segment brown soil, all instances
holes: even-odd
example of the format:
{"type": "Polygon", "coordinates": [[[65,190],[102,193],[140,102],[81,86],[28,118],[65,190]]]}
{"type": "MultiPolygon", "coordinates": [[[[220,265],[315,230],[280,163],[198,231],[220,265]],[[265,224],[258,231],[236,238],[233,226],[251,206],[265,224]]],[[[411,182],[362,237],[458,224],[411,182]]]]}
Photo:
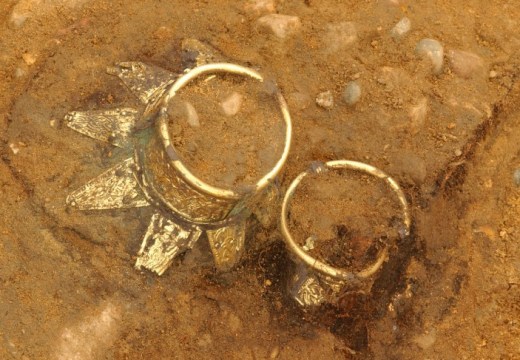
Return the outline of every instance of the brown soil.
{"type": "Polygon", "coordinates": [[[275,1],[271,10],[253,10],[248,1],[212,1],[4,0],[0,2],[0,247],[0,359],[393,359],[520,359],[520,232],[520,191],[511,174],[519,167],[520,39],[519,34],[520,2],[516,0],[381,0],[377,1],[335,0],[275,1]],[[116,78],[105,73],[106,67],[121,61],[144,61],[178,73],[182,71],[181,41],[186,38],[197,38],[217,48],[230,61],[257,67],[274,78],[289,103],[294,122],[293,146],[279,186],[282,194],[291,180],[312,162],[344,158],[367,162],[384,170],[399,181],[409,197],[415,221],[411,242],[399,246],[374,280],[372,292],[337,312],[321,310],[312,323],[287,297],[285,277],[290,260],[275,226],[263,230],[252,219],[244,262],[231,273],[215,274],[208,244],[201,241],[194,250],[179,258],[162,277],[134,270],[134,258],[153,212],[152,208],[81,212],[65,207],[65,198],[70,192],[131,154],[78,134],[66,127],[63,118],[68,111],[128,106],[141,109],[142,105],[116,78]],[[463,50],[478,55],[482,62],[469,77],[445,58],[441,74],[432,76],[430,64],[415,54],[416,44],[425,37],[439,40],[446,50],[463,50]],[[300,17],[300,28],[292,35],[280,40],[256,23],[268,11],[300,17]],[[341,99],[346,83],[357,81],[363,91],[359,102],[350,107],[341,99]],[[352,28],[336,24],[354,22],[358,36],[340,48],[334,30],[352,28]],[[411,31],[399,40],[390,35],[391,29],[403,16],[411,19],[411,31]],[[313,100],[323,91],[331,91],[336,104],[330,109],[319,108],[313,100]]]}
{"type": "Polygon", "coordinates": [[[218,76],[209,80],[202,80],[191,83],[176,96],[169,104],[169,123],[170,135],[183,160],[195,175],[211,185],[226,188],[253,185],[273,168],[283,152],[285,133],[285,126],[277,100],[265,83],[236,76],[218,76]],[[222,104],[234,96],[240,97],[240,106],[235,114],[225,114],[222,104]],[[196,112],[199,124],[190,124],[187,118],[186,103],[192,104],[196,112]]]}
{"type": "Polygon", "coordinates": [[[319,259],[330,265],[353,271],[360,271],[376,260],[379,251],[382,247],[394,245],[399,232],[398,220],[401,215],[401,211],[395,195],[384,181],[351,170],[330,170],[325,173],[308,175],[302,181],[296,191],[290,206],[290,229],[293,236],[300,245],[304,246],[308,237],[315,237],[314,248],[309,251],[310,255],[319,259]]]}

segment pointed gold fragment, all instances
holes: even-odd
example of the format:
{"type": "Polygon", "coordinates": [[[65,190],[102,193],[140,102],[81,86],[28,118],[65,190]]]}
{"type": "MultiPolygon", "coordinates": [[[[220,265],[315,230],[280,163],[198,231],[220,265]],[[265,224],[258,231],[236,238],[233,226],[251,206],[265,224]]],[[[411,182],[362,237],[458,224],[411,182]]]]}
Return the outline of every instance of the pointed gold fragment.
{"type": "Polygon", "coordinates": [[[107,142],[119,147],[124,147],[128,145],[130,141],[130,136],[134,130],[137,117],[139,113],[137,110],[130,108],[119,108],[117,109],[82,111],[73,111],[68,113],[65,117],[68,127],[80,133],[101,141],[107,142]]]}
{"type": "Polygon", "coordinates": [[[67,204],[82,210],[94,210],[141,207],[148,206],[149,204],[138,184],[133,171],[134,162],[133,158],[129,158],[101,174],[70,194],[66,200],[67,204]]]}
{"type": "Polygon", "coordinates": [[[214,256],[216,268],[220,271],[228,271],[238,263],[244,250],[246,224],[246,220],[242,220],[236,224],[214,230],[207,230],[208,238],[212,252],[214,256]]]}
{"type": "Polygon", "coordinates": [[[145,233],[135,266],[138,269],[145,268],[158,274],[162,275],[172,263],[174,257],[187,250],[192,248],[201,235],[202,231],[200,228],[194,226],[190,227],[184,227],[164,217],[158,213],[155,213],[152,218],[146,233],[145,233]]]}

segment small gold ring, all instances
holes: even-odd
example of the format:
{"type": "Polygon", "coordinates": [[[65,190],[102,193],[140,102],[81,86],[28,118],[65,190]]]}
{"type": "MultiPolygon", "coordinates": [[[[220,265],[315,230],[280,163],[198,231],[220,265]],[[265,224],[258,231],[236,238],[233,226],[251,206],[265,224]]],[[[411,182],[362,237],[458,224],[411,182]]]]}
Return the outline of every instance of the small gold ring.
{"type": "MultiPolygon", "coordinates": [[[[287,222],[288,218],[289,203],[292,198],[297,187],[304,177],[312,173],[312,169],[307,171],[300,173],[290,185],[283,199],[281,217],[281,226],[283,235],[285,242],[289,249],[299,260],[303,261],[306,265],[324,275],[342,281],[348,281],[354,277],[365,279],[372,275],[379,269],[386,259],[388,254],[388,248],[386,247],[380,252],[376,261],[364,269],[356,273],[353,273],[340,268],[333,267],[311,256],[300,246],[299,246],[290,233],[287,222]]],[[[381,179],[385,180],[386,182],[397,196],[403,212],[403,220],[405,227],[405,236],[409,236],[410,232],[411,220],[409,208],[405,195],[395,180],[381,170],[377,168],[367,164],[355,161],[345,160],[338,160],[325,163],[325,167],[329,169],[350,169],[363,172],[381,179]]]]}

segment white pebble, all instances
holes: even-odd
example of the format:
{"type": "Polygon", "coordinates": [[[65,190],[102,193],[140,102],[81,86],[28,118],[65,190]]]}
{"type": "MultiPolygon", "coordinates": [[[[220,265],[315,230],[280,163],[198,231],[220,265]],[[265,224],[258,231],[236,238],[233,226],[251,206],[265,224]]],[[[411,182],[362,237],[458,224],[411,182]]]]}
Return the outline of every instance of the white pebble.
{"type": "Polygon", "coordinates": [[[479,74],[484,74],[484,64],[482,58],[475,54],[470,52],[458,50],[451,50],[447,52],[447,56],[450,66],[454,73],[463,78],[470,78],[475,75],[479,74]]]}
{"type": "Polygon", "coordinates": [[[24,24],[28,17],[28,15],[24,13],[20,13],[13,11],[10,17],[10,21],[12,25],[17,28],[21,27],[24,24]]]}
{"type": "Polygon", "coordinates": [[[221,106],[224,113],[228,116],[232,116],[237,114],[240,110],[243,100],[243,96],[237,92],[233,92],[232,94],[227,97],[223,102],[222,100],[221,106]]]}
{"type": "Polygon", "coordinates": [[[411,22],[409,18],[405,17],[403,17],[391,30],[390,32],[393,37],[398,38],[402,37],[403,36],[408,32],[410,31],[411,27],[411,22]]]}
{"type": "Polygon", "coordinates": [[[244,6],[244,10],[249,13],[255,15],[257,15],[269,13],[274,13],[276,10],[276,5],[274,0],[249,0],[244,6]]]}
{"type": "Polygon", "coordinates": [[[24,53],[23,55],[22,53],[22,57],[25,63],[30,66],[31,65],[33,65],[36,61],[36,57],[32,54],[28,53],[24,53]]]}
{"type": "Polygon", "coordinates": [[[420,57],[429,59],[431,61],[434,74],[440,74],[442,71],[443,62],[444,54],[443,47],[439,41],[432,39],[423,39],[419,41],[416,47],[416,52],[420,57]]]}
{"type": "Polygon", "coordinates": [[[329,24],[323,40],[325,47],[328,52],[335,52],[346,49],[354,43],[355,43],[358,37],[356,26],[353,22],[340,22],[342,23],[329,24]]]}
{"type": "Polygon", "coordinates": [[[16,68],[15,72],[15,76],[16,78],[20,78],[26,75],[26,71],[24,69],[20,68],[16,68]]]}
{"type": "Polygon", "coordinates": [[[9,146],[13,153],[15,155],[19,153],[20,149],[21,148],[17,147],[19,146],[13,143],[10,143],[9,146]]]}
{"type": "Polygon", "coordinates": [[[331,91],[326,91],[317,95],[316,100],[317,105],[318,105],[323,108],[327,109],[331,109],[334,105],[334,101],[333,96],[331,91]]]}
{"type": "Polygon", "coordinates": [[[299,17],[295,16],[286,15],[278,14],[270,14],[261,17],[256,21],[259,27],[268,31],[280,39],[284,39],[298,32],[301,27],[301,22],[299,17]]]}
{"type": "Polygon", "coordinates": [[[351,106],[357,103],[359,100],[361,96],[361,88],[357,82],[353,81],[348,83],[344,91],[343,95],[343,99],[347,104],[351,106]]]}
{"type": "Polygon", "coordinates": [[[187,118],[188,124],[193,127],[199,127],[200,123],[198,115],[196,110],[192,104],[188,102],[185,102],[185,107],[187,118]]]}

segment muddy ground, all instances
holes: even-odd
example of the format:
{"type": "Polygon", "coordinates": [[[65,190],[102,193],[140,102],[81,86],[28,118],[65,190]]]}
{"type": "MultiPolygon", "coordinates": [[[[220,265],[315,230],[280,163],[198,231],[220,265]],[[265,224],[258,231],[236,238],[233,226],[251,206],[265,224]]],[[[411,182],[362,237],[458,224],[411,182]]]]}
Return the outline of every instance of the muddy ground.
{"type": "Polygon", "coordinates": [[[512,175],[520,165],[518,141],[520,130],[519,38],[520,4],[516,1],[297,0],[263,1],[203,1],[3,0],[0,4],[0,182],[3,194],[0,209],[0,359],[213,359],[218,358],[241,359],[520,359],[520,271],[519,224],[520,190],[512,175]],[[136,252],[151,214],[149,208],[98,212],[79,212],[64,206],[67,194],[123,157],[118,150],[75,133],[64,125],[63,118],[69,110],[137,106],[137,101],[105,68],[119,61],[140,60],[177,72],[181,70],[180,42],[185,38],[197,38],[212,45],[233,61],[255,67],[276,80],[289,102],[294,124],[294,144],[281,181],[281,190],[312,161],[344,158],[369,162],[394,176],[406,191],[415,218],[412,242],[395,254],[375,280],[372,294],[339,314],[327,309],[312,315],[301,313],[285,295],[284,276],[289,261],[276,226],[265,230],[252,220],[248,236],[248,252],[238,269],[226,274],[215,274],[207,243],[201,242],[160,277],[133,269],[136,252]],[[423,38],[437,39],[444,47],[445,56],[440,74],[432,74],[431,62],[416,55],[415,46],[423,38]],[[282,39],[256,20],[271,12],[299,17],[299,23],[282,39]],[[351,107],[341,99],[347,82],[356,80],[362,89],[361,100],[351,107]],[[390,31],[403,16],[411,20],[411,30],[398,38],[390,31]],[[327,110],[315,104],[317,94],[331,90],[335,104],[327,110]],[[454,60],[450,50],[467,51],[473,55],[454,60]]]}

